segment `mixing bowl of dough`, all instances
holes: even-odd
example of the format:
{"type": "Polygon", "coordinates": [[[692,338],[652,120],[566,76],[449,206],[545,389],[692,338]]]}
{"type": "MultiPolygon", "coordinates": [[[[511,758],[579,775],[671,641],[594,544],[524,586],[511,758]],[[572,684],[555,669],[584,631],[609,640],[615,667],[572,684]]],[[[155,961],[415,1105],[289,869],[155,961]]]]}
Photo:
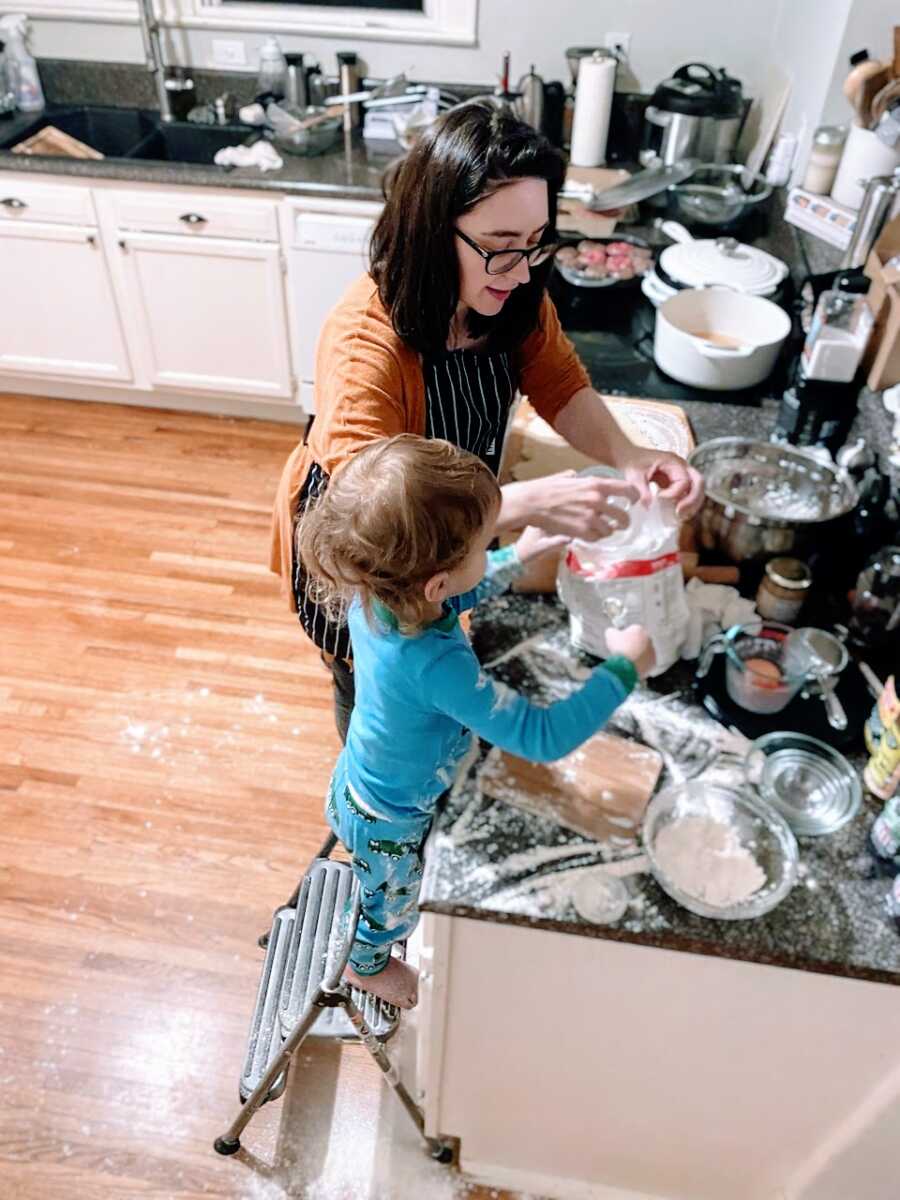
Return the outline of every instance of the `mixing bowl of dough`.
{"type": "Polygon", "coordinates": [[[694,780],[665,788],[652,799],[644,817],[642,838],[654,877],[665,892],[680,905],[699,916],[722,920],[741,920],[759,917],[771,911],[787,896],[796,881],[799,857],[797,842],[786,820],[772,807],[750,793],[694,780]]]}

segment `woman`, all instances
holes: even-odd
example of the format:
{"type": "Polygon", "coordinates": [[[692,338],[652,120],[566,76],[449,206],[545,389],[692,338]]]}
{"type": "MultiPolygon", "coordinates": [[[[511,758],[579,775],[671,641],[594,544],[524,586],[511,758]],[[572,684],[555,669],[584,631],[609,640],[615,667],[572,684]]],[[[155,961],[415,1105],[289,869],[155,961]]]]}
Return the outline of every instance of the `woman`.
{"type": "Polygon", "coordinates": [[[566,170],[562,155],[532,128],[487,102],[474,102],[449,111],[414,145],[386,182],[386,203],[371,240],[370,272],[350,288],[322,327],[317,353],[314,422],[286,465],[276,502],[271,563],[291,595],[303,625],[334,674],[336,722],[343,740],[354,698],[347,629],[329,621],[309,587],[293,542],[297,519],[353,454],[375,440],[405,432],[443,438],[479,456],[494,472],[498,471],[510,406],[518,389],[574,448],[621,471],[625,478],[580,477],[570,472],[505,486],[497,531],[535,525],[549,533],[594,540],[625,524],[618,498],[646,499],[655,481],[686,518],[702,501],[701,477],[678,456],[637,448],[618,427],[565,335],[545,288],[553,257],[556,198],[566,170]]]}

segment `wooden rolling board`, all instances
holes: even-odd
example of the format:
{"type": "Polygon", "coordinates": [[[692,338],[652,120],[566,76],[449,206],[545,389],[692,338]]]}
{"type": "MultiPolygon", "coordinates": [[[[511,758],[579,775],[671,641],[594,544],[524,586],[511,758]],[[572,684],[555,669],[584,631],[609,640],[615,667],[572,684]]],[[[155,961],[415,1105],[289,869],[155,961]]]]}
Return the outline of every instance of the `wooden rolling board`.
{"type": "Polygon", "coordinates": [[[86,144],[51,125],[44,128],[37,133],[13,147],[12,153],[23,155],[45,155],[95,160],[102,160],[105,156],[86,144]]]}
{"type": "Polygon", "coordinates": [[[552,764],[535,764],[496,749],[490,752],[481,772],[481,787],[485,794],[557,823],[598,841],[633,837],[639,828],[645,809],[662,770],[662,759],[657,751],[642,744],[605,733],[598,733],[571,754],[552,764]]]}

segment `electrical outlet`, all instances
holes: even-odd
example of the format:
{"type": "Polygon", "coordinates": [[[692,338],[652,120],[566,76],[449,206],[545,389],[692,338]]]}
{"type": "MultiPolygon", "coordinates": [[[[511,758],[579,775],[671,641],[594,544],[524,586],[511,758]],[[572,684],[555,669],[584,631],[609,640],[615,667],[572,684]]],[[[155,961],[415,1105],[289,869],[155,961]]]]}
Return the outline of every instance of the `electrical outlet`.
{"type": "Polygon", "coordinates": [[[213,39],[212,50],[213,65],[219,67],[242,67],[247,64],[245,43],[241,40],[235,39],[213,39]]]}
{"type": "Polygon", "coordinates": [[[630,56],[630,52],[632,37],[631,32],[609,32],[604,35],[604,47],[619,52],[621,58],[627,60],[630,56]]]}

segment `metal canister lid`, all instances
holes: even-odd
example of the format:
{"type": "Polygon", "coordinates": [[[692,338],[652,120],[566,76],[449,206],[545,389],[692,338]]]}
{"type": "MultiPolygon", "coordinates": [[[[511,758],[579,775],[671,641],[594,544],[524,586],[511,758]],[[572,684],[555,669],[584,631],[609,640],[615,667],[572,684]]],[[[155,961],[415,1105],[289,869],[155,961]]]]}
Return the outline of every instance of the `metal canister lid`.
{"type": "Polygon", "coordinates": [[[776,585],[788,590],[801,591],[809,589],[812,583],[812,574],[808,565],[798,559],[784,556],[775,558],[768,561],[765,566],[766,576],[776,585]]]}
{"type": "Polygon", "coordinates": [[[847,135],[847,131],[844,127],[831,125],[819,126],[815,131],[813,138],[813,142],[818,145],[829,146],[836,146],[841,145],[845,142],[847,135]]]}

